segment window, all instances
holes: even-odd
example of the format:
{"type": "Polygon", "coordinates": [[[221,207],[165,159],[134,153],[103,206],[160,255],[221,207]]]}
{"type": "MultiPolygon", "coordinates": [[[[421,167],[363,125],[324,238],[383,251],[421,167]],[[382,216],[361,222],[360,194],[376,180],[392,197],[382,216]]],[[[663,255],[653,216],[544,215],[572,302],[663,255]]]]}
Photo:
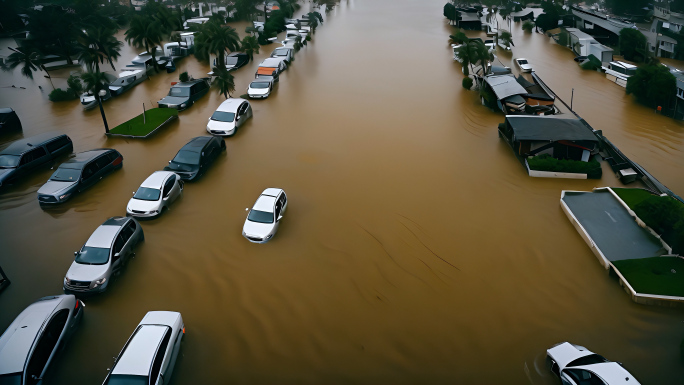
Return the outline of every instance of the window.
{"type": "Polygon", "coordinates": [[[77,181],[80,176],[80,170],[74,169],[62,168],[58,168],[53,174],[50,178],[50,180],[55,181],[64,181],[68,182],[73,181],[77,181]]]}
{"type": "Polygon", "coordinates": [[[26,165],[47,155],[47,154],[46,150],[42,147],[38,147],[25,153],[21,158],[20,165],[26,165]]]}
{"type": "Polygon", "coordinates": [[[235,114],[231,112],[217,111],[215,112],[214,112],[210,119],[215,121],[226,122],[233,122],[235,117],[235,114]]]}
{"type": "Polygon", "coordinates": [[[108,156],[105,154],[95,160],[97,171],[99,171],[103,169],[109,164],[111,163],[108,156]]]}
{"type": "Polygon", "coordinates": [[[109,248],[100,248],[84,246],[81,250],[76,256],[75,261],[80,264],[93,265],[101,265],[106,263],[109,259],[109,248]]]}
{"type": "Polygon", "coordinates": [[[169,194],[173,187],[175,182],[175,175],[172,175],[167,181],[164,186],[163,192],[163,196],[165,197],[169,194]]]}
{"type": "Polygon", "coordinates": [[[248,216],[248,220],[253,222],[262,223],[273,223],[274,221],[273,213],[265,212],[252,209],[249,214],[248,216]]]}
{"type": "Polygon", "coordinates": [[[140,187],[135,194],[133,198],[146,201],[156,201],[160,199],[161,193],[159,189],[140,187]]]}
{"type": "Polygon", "coordinates": [[[70,142],[69,138],[66,136],[62,136],[55,140],[54,140],[46,145],[47,149],[50,153],[53,153],[58,150],[65,146],[67,146],[70,142]]]}
{"type": "Polygon", "coordinates": [[[124,244],[125,246],[125,241],[121,234],[119,234],[116,238],[113,249],[113,254],[115,254],[120,253],[123,248],[124,244]]]}
{"type": "Polygon", "coordinates": [[[44,369],[51,354],[55,349],[60,336],[68,319],[69,314],[69,310],[64,309],[57,312],[52,318],[44,329],[42,334],[33,352],[26,369],[26,383],[31,385],[36,384],[44,369]]]}
{"type": "Polygon", "coordinates": [[[130,220],[123,228],[121,232],[122,239],[124,240],[124,243],[127,242],[134,233],[136,229],[136,225],[134,221],[130,220]]]}
{"type": "Polygon", "coordinates": [[[605,383],[597,376],[591,372],[586,370],[580,369],[568,369],[563,372],[568,374],[577,384],[584,385],[605,385],[605,383]]]}
{"type": "Polygon", "coordinates": [[[280,199],[283,207],[284,207],[287,201],[287,199],[285,193],[282,193],[281,197],[280,199]]]}
{"type": "Polygon", "coordinates": [[[597,354],[590,354],[592,355],[585,356],[572,361],[565,366],[568,367],[572,367],[590,365],[594,364],[608,362],[605,358],[597,354]]]}
{"type": "Polygon", "coordinates": [[[152,367],[150,379],[152,384],[155,384],[160,372],[168,345],[170,338],[171,333],[168,328],[157,351],[152,367]]]}
{"type": "Polygon", "coordinates": [[[11,155],[0,155],[0,168],[13,168],[18,166],[20,161],[20,157],[19,156],[11,155]]]}
{"type": "Polygon", "coordinates": [[[200,158],[200,153],[191,151],[181,150],[177,154],[173,161],[174,162],[178,163],[194,165],[199,164],[200,158]]]}

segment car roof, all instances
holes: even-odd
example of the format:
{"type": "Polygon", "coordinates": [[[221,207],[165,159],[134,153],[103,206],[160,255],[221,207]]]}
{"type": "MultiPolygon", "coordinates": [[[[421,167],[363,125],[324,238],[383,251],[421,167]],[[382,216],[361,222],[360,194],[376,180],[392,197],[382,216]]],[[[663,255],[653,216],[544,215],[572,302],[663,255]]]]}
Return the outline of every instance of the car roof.
{"type": "Polygon", "coordinates": [[[266,58],[260,63],[259,67],[268,67],[279,66],[280,64],[284,59],[280,58],[266,58]]]}
{"type": "Polygon", "coordinates": [[[19,315],[6,331],[0,336],[0,375],[5,374],[21,372],[23,371],[25,361],[38,333],[47,319],[55,310],[66,296],[57,296],[49,298],[42,299],[30,305],[23,311],[19,315]]]}
{"type": "Polygon", "coordinates": [[[603,363],[600,363],[589,365],[573,367],[569,369],[582,369],[590,371],[594,373],[603,379],[608,385],[623,384],[634,385],[639,383],[628,371],[619,364],[615,362],[607,362],[603,363]]]}
{"type": "Polygon", "coordinates": [[[136,331],[126,347],[126,349],[117,362],[115,367],[112,371],[112,374],[136,375],[144,376],[148,376],[151,368],[154,356],[168,326],[152,325],[142,325],[136,331]]]}
{"type": "Polygon", "coordinates": [[[99,156],[113,150],[109,149],[98,149],[94,150],[91,150],[75,154],[69,159],[60,165],[59,168],[80,169],[84,167],[86,163],[99,156]]]}
{"type": "Polygon", "coordinates": [[[236,112],[238,107],[245,101],[245,99],[239,98],[230,98],[221,103],[221,104],[217,109],[216,111],[231,112],[236,112]]]}
{"type": "Polygon", "coordinates": [[[254,204],[253,209],[255,210],[267,212],[273,212],[276,200],[276,198],[268,195],[261,195],[254,204]]]}
{"type": "Polygon", "coordinates": [[[207,136],[199,136],[201,137],[196,137],[192,139],[185,145],[180,149],[182,150],[194,152],[201,152],[204,147],[213,139],[213,137],[207,136]]]}
{"type": "Polygon", "coordinates": [[[140,187],[149,188],[160,188],[164,182],[170,175],[175,173],[167,171],[156,171],[148,177],[141,185],[140,187]]]}
{"type": "Polygon", "coordinates": [[[110,248],[115,238],[121,227],[120,225],[115,226],[103,224],[96,229],[92,234],[84,246],[90,247],[101,248],[110,248]]]}
{"type": "Polygon", "coordinates": [[[247,56],[247,54],[242,52],[233,52],[226,56],[229,57],[234,57],[247,56]]]}
{"type": "Polygon", "coordinates": [[[205,81],[202,79],[195,79],[185,82],[179,82],[173,85],[172,84],[172,88],[176,88],[191,87],[192,85],[205,81]]]}
{"type": "Polygon", "coordinates": [[[587,356],[594,354],[594,353],[588,350],[582,350],[576,346],[568,342],[564,342],[555,346],[547,351],[553,358],[559,366],[561,368],[563,368],[571,362],[579,358],[587,356]]]}
{"type": "Polygon", "coordinates": [[[149,311],[145,316],[140,323],[140,325],[164,325],[173,326],[181,315],[179,312],[167,311],[149,311]]]}
{"type": "Polygon", "coordinates": [[[276,197],[284,190],[277,188],[266,188],[262,193],[262,195],[266,195],[276,197]]]}
{"type": "Polygon", "coordinates": [[[14,112],[12,108],[6,107],[2,107],[4,108],[0,108],[0,114],[6,114],[14,112]]]}
{"type": "Polygon", "coordinates": [[[56,132],[49,132],[22,139],[12,142],[8,147],[1,151],[0,150],[0,154],[16,155],[20,155],[25,152],[43,143],[61,136],[66,134],[56,132]]]}

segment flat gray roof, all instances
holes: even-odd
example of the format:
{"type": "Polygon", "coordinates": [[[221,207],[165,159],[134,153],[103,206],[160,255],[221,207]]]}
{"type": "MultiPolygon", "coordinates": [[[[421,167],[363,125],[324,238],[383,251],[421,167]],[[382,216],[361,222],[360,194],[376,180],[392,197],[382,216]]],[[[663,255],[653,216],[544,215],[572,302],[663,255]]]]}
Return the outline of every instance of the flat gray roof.
{"type": "Polygon", "coordinates": [[[645,229],[640,227],[618,200],[607,190],[598,190],[591,192],[574,192],[566,191],[562,199],[602,253],[610,261],[648,258],[666,254],[667,252],[656,238],[645,229]]]}
{"type": "Polygon", "coordinates": [[[556,141],[560,140],[579,141],[577,140],[598,142],[598,138],[594,134],[591,129],[584,124],[581,120],[573,118],[566,118],[556,115],[543,116],[527,115],[507,115],[506,120],[513,131],[517,140],[546,141],[556,141]]]}

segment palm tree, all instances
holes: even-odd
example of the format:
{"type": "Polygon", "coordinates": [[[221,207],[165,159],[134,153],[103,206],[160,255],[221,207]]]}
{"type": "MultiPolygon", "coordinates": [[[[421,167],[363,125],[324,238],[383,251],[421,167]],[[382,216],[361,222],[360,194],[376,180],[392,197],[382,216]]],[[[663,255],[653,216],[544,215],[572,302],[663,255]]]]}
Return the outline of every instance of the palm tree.
{"type": "Polygon", "coordinates": [[[164,33],[163,27],[158,20],[151,20],[142,16],[135,16],[131,21],[129,28],[125,33],[126,41],[131,44],[140,49],[144,49],[151,54],[154,67],[156,72],[159,72],[158,64],[156,60],[156,47],[161,44],[164,33]]]}
{"type": "Polygon", "coordinates": [[[100,72],[99,63],[104,63],[104,56],[97,48],[94,44],[86,43],[78,43],[76,50],[78,56],[78,60],[81,65],[85,66],[86,70],[91,71],[100,72]]]}
{"type": "Polygon", "coordinates": [[[20,65],[22,75],[30,79],[33,79],[33,72],[40,70],[45,71],[53,89],[54,89],[50,75],[46,68],[43,65],[41,61],[41,56],[34,48],[28,47],[20,47],[14,48],[8,47],[13,53],[9,55],[2,66],[2,69],[6,71],[11,71],[20,65]]]}
{"type": "Polygon", "coordinates": [[[280,8],[288,18],[294,17],[293,16],[294,12],[300,8],[300,6],[297,1],[298,0],[281,0],[279,1],[280,5],[280,8]]]}
{"type": "Polygon", "coordinates": [[[217,58],[216,67],[225,67],[225,55],[227,51],[239,51],[240,47],[240,39],[235,29],[229,26],[223,26],[215,22],[208,22],[201,25],[199,31],[195,35],[195,56],[201,61],[208,61],[211,54],[215,54],[217,58]]]}
{"type": "Polygon", "coordinates": [[[456,32],[452,35],[449,36],[452,43],[457,44],[463,44],[469,41],[469,39],[465,33],[461,30],[456,28],[456,32]]]}
{"type": "Polygon", "coordinates": [[[296,52],[297,52],[303,47],[302,38],[300,35],[297,35],[294,40],[295,40],[294,46],[293,47],[295,51],[296,52]]]}
{"type": "Polygon", "coordinates": [[[254,53],[259,53],[260,46],[256,37],[252,36],[245,36],[241,43],[241,47],[244,52],[248,55],[249,61],[253,61],[253,57],[254,53]]]}
{"type": "Polygon", "coordinates": [[[309,19],[309,25],[311,28],[312,35],[315,31],[319,24],[322,24],[324,20],[323,19],[322,15],[318,12],[314,11],[315,12],[310,12],[307,14],[309,19]]]}
{"type": "Polygon", "coordinates": [[[106,133],[109,133],[109,130],[101,100],[99,95],[101,90],[105,90],[108,85],[108,81],[104,73],[100,72],[86,72],[81,75],[81,79],[83,82],[83,90],[86,92],[92,93],[98,103],[103,120],[106,133]]]}
{"type": "Polygon", "coordinates": [[[114,71],[115,69],[114,63],[120,56],[121,47],[123,46],[123,42],[119,41],[114,35],[116,31],[103,26],[87,29],[86,32],[82,34],[82,40],[83,40],[96,48],[102,57],[101,63],[108,61],[114,71]]]}
{"type": "Polygon", "coordinates": [[[472,66],[472,62],[476,60],[471,54],[471,50],[468,44],[463,44],[456,50],[456,54],[463,67],[463,72],[465,76],[469,76],[470,72],[469,68],[473,67],[472,66]]]}
{"type": "Polygon", "coordinates": [[[214,74],[217,74],[215,79],[214,79],[213,83],[217,88],[220,94],[224,95],[225,99],[231,97],[231,93],[235,91],[234,76],[226,70],[225,66],[221,67],[217,67],[213,68],[214,74]]]}
{"type": "Polygon", "coordinates": [[[512,36],[510,32],[506,31],[502,31],[498,38],[501,40],[502,44],[503,44],[508,47],[514,45],[512,41],[512,36]]]}

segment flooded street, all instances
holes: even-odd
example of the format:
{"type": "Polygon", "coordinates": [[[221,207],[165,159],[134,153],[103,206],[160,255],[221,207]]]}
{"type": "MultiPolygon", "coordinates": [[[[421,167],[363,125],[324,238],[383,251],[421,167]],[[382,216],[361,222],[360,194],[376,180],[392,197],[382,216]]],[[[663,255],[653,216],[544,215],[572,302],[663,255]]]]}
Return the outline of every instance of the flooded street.
{"type": "MultiPolygon", "coordinates": [[[[142,222],[145,239],[136,256],[104,295],[86,300],[84,323],[46,378],[45,384],[97,384],[103,381],[116,356],[147,310],[181,311],[187,329],[172,384],[371,384],[447,383],[456,384],[559,384],[543,362],[547,347],[568,340],[621,363],[643,384],[678,384],[684,377],[679,345],[684,335],[683,310],[634,304],[615,280],[609,277],[559,207],[560,190],[584,190],[618,183],[605,163],[603,180],[530,179],[496,130],[505,117],[480,105],[478,94],[461,89],[461,66],[453,61],[448,39],[451,29],[442,15],[443,0],[343,0],[283,75],[270,98],[252,102],[254,116],[234,137],[226,139],[227,150],[199,181],[186,184],[183,196],[162,219],[142,222]],[[267,186],[285,189],[289,207],[275,239],[264,245],[251,244],[240,235],[246,211],[267,186]]],[[[149,140],[106,138],[98,108],[84,112],[79,102],[49,103],[50,84],[37,72],[36,81],[0,72],[0,85],[26,88],[0,88],[0,107],[14,107],[22,121],[24,137],[52,130],[66,133],[73,139],[75,153],[105,146],[122,152],[125,166],[56,210],[42,211],[35,193],[52,173],[44,168],[0,194],[0,264],[13,283],[0,296],[0,330],[4,330],[22,309],[42,296],[61,293],[63,280],[74,254],[107,217],[124,215],[130,195],[151,172],[161,169],[191,137],[206,135],[206,120],[224,99],[215,89],[149,140]]],[[[540,34],[523,34],[518,23],[514,25],[512,54],[499,52],[499,60],[513,68],[512,57],[527,57],[546,84],[568,103],[574,87],[574,110],[678,195],[684,194],[684,125],[637,104],[602,74],[583,71],[573,60],[572,52],[540,34]]],[[[173,74],[160,73],[104,105],[110,128],[140,113],[163,97],[182,71],[201,78],[210,68],[189,56],[173,74]]],[[[244,93],[259,63],[277,46],[264,46],[254,62],[235,72],[236,97],[244,93]]],[[[125,66],[140,51],[125,45],[116,70],[125,66]]],[[[69,69],[51,72],[63,89],[69,69]]],[[[234,24],[242,36],[247,23],[234,24]]],[[[3,52],[12,39],[0,39],[3,52]]],[[[20,135],[0,138],[1,143],[17,139],[20,135]]]]}

